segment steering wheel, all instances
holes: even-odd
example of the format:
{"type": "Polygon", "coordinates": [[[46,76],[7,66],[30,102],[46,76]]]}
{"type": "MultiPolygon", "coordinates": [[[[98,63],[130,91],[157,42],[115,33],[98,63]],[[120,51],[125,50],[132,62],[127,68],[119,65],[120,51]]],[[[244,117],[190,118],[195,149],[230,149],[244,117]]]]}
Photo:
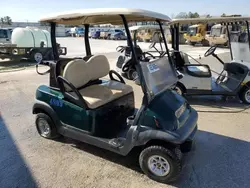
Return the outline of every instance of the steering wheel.
{"type": "Polygon", "coordinates": [[[152,42],[149,47],[150,49],[154,47],[156,43],[154,42],[152,42]]]}
{"type": "Polygon", "coordinates": [[[123,53],[125,50],[127,46],[118,46],[116,49],[117,52],[119,52],[123,53]]]}
{"type": "Polygon", "coordinates": [[[153,58],[153,59],[157,58],[155,56],[148,52],[143,52],[142,57],[143,55],[144,59],[147,59],[149,57],[146,57],[146,54],[153,58]]]}
{"type": "Polygon", "coordinates": [[[211,55],[214,54],[214,53],[217,48],[217,46],[213,46],[211,47],[205,52],[204,56],[206,57],[211,55]]]}

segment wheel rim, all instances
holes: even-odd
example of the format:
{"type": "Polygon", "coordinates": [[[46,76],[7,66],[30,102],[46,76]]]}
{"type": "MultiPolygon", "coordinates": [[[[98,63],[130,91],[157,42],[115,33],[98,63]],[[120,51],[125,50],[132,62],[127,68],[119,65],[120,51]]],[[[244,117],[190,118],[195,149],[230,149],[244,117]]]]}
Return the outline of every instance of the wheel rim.
{"type": "Polygon", "coordinates": [[[132,79],[134,80],[138,78],[138,74],[135,70],[132,74],[132,79]]]}
{"type": "Polygon", "coordinates": [[[38,127],[39,131],[42,136],[48,136],[49,135],[51,131],[50,127],[48,123],[45,119],[40,119],[38,123],[38,127]]]}
{"type": "Polygon", "coordinates": [[[34,54],[34,58],[36,62],[38,62],[42,61],[43,57],[41,53],[37,52],[34,54]]]}
{"type": "Polygon", "coordinates": [[[245,99],[249,104],[250,102],[250,90],[247,90],[245,94],[245,99]]]}
{"type": "Polygon", "coordinates": [[[170,165],[168,161],[163,157],[158,155],[155,155],[151,156],[148,160],[148,167],[151,172],[155,175],[158,176],[162,176],[160,177],[168,175],[170,171],[170,165]]]}
{"type": "Polygon", "coordinates": [[[182,89],[181,91],[180,87],[177,87],[176,85],[175,90],[179,95],[182,95],[182,89]]]}

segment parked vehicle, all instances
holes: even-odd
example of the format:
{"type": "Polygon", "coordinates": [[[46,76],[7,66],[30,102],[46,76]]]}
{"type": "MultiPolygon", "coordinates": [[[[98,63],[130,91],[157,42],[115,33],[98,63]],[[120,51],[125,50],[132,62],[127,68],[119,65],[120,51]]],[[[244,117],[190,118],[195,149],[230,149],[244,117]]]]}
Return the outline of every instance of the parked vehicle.
{"type": "MultiPolygon", "coordinates": [[[[217,46],[213,46],[208,49],[204,55],[206,57],[211,55],[217,59],[223,66],[223,71],[217,75],[220,75],[216,78],[213,77],[209,66],[202,64],[197,61],[198,64],[190,64],[187,58],[185,60],[179,51],[178,42],[176,41],[173,47],[176,51],[172,54],[174,57],[176,66],[179,71],[184,75],[183,79],[179,80],[175,88],[179,94],[186,95],[211,95],[234,96],[238,96],[244,102],[250,104],[250,40],[248,36],[250,36],[250,31],[240,31],[232,32],[228,33],[228,37],[230,42],[231,63],[227,63],[218,57],[215,53],[217,46]]],[[[234,23],[246,23],[248,26],[250,19],[250,17],[224,17],[222,18],[211,18],[190,20],[175,20],[172,24],[194,23],[197,22],[206,24],[207,23],[221,23],[226,25],[227,29],[229,28],[228,24],[234,23]]],[[[173,34],[176,34],[176,31],[173,31],[173,34]]]]}
{"type": "MultiPolygon", "coordinates": [[[[137,55],[138,60],[142,59],[145,61],[149,61],[152,59],[160,58],[163,54],[163,57],[166,53],[167,52],[163,50],[162,44],[162,40],[160,28],[158,29],[157,30],[157,25],[154,25],[155,32],[151,38],[152,42],[147,51],[143,52],[139,45],[137,45],[137,39],[136,37],[140,29],[148,29],[148,25],[143,25],[145,26],[141,26],[131,27],[129,28],[134,44],[137,55]],[[160,50],[158,50],[155,46],[157,42],[160,46],[160,50]]],[[[116,67],[117,72],[121,74],[124,77],[130,80],[134,80],[136,84],[140,84],[135,66],[133,62],[132,55],[132,49],[128,46],[118,46],[116,50],[122,53],[118,58],[117,62],[116,67]]]]}
{"type": "Polygon", "coordinates": [[[91,38],[94,39],[99,39],[100,37],[100,31],[94,31],[93,33],[92,31],[91,38]]]}
{"type": "Polygon", "coordinates": [[[127,38],[127,37],[124,32],[120,31],[121,32],[114,32],[110,34],[110,39],[113,40],[126,40],[127,38]]]}
{"type": "MultiPolygon", "coordinates": [[[[172,20],[167,16],[159,13],[137,9],[112,8],[110,9],[83,10],[72,12],[72,14],[58,14],[53,17],[46,17],[40,20],[42,22],[51,23],[52,32],[54,32],[56,23],[67,24],[84,24],[87,34],[89,29],[89,24],[107,24],[118,25],[123,24],[126,30],[129,46],[131,46],[133,59],[139,76],[141,80],[143,96],[142,105],[139,110],[135,108],[134,93],[132,86],[126,84],[122,77],[110,68],[107,57],[103,55],[95,55],[91,54],[89,39],[85,38],[86,57],[74,59],[59,59],[56,53],[53,55],[56,57],[55,62],[51,61],[49,62],[43,61],[42,64],[47,64],[50,68],[50,84],[39,86],[36,92],[36,99],[33,109],[33,113],[37,114],[36,119],[36,126],[39,134],[43,137],[49,139],[53,139],[61,135],[68,137],[126,156],[135,147],[142,149],[139,158],[139,163],[142,171],[152,179],[164,183],[176,180],[181,171],[182,151],[186,150],[189,151],[192,145],[192,141],[197,131],[197,122],[198,114],[186,101],[183,97],[170,88],[175,84],[178,79],[169,55],[150,62],[137,59],[137,55],[132,41],[128,27],[128,22],[137,21],[150,21],[155,20],[161,28],[161,33],[164,33],[162,27],[162,22],[168,22],[172,20]],[[104,79],[105,75],[110,75],[110,79],[104,79]]],[[[53,53],[57,51],[55,36],[52,38],[53,53]]],[[[165,37],[163,37],[165,47],[167,48],[165,37]]]]}
{"type": "Polygon", "coordinates": [[[78,27],[76,30],[76,37],[84,37],[84,32],[85,34],[84,28],[78,27]]]}
{"type": "MultiPolygon", "coordinates": [[[[182,25],[181,27],[180,25],[179,36],[179,44],[186,44],[187,41],[186,40],[184,36],[187,32],[189,26],[187,25],[182,25]]],[[[168,43],[171,44],[172,42],[172,36],[170,30],[170,28],[169,28],[167,29],[166,30],[166,35],[168,43]]]]}
{"type": "MultiPolygon", "coordinates": [[[[187,42],[188,43],[192,45],[200,44],[204,46],[209,46],[209,42],[206,40],[206,36],[210,31],[213,24],[205,24],[197,22],[197,24],[190,22],[189,26],[187,30],[188,31],[183,34],[185,35],[183,35],[187,42]],[[191,25],[192,24],[194,25],[191,25]]],[[[179,30],[179,35],[180,33],[180,28],[179,30]]],[[[193,19],[191,18],[189,19],[191,20],[193,19]]],[[[189,20],[188,19],[184,19],[187,20],[189,20]]],[[[179,19],[174,19],[177,20],[179,19]]]]}
{"type": "Polygon", "coordinates": [[[206,37],[207,41],[208,40],[210,46],[218,45],[227,46],[229,47],[228,32],[230,33],[232,31],[239,31],[240,29],[240,25],[238,24],[229,25],[228,28],[224,25],[220,24],[215,24],[217,25],[212,26],[210,34],[207,36],[206,37]]]}
{"type": "MultiPolygon", "coordinates": [[[[137,40],[139,41],[148,42],[152,42],[152,37],[155,31],[156,32],[160,30],[158,26],[156,25],[139,25],[137,26],[132,26],[129,28],[133,37],[134,37],[134,33],[136,32],[136,36],[135,34],[137,40]]],[[[166,26],[163,26],[165,31],[166,27],[166,26]]]]}
{"type": "MultiPolygon", "coordinates": [[[[41,30],[37,28],[33,28],[29,27],[23,28],[18,27],[13,30],[9,29],[4,29],[0,28],[0,57],[1,59],[8,58],[28,58],[35,61],[40,61],[43,59],[53,59],[53,56],[51,42],[50,37],[51,39],[50,33],[46,30],[41,30]]],[[[67,52],[65,47],[60,47],[58,50],[59,55],[66,55],[67,52]]],[[[60,46],[59,43],[58,46],[60,46]]]]}

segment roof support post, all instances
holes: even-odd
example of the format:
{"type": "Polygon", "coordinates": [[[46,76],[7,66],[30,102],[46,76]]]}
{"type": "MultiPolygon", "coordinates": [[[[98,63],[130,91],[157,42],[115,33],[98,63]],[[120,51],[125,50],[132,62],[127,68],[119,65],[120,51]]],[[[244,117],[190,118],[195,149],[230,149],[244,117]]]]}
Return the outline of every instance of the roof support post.
{"type": "Polygon", "coordinates": [[[50,27],[51,25],[51,40],[52,48],[53,52],[54,60],[57,61],[59,60],[59,56],[57,47],[56,38],[56,23],[52,22],[51,21],[50,27]]]}
{"type": "Polygon", "coordinates": [[[85,44],[86,56],[90,56],[91,54],[91,50],[89,40],[88,33],[89,35],[89,24],[85,24],[84,26],[85,26],[84,38],[85,44]]]}

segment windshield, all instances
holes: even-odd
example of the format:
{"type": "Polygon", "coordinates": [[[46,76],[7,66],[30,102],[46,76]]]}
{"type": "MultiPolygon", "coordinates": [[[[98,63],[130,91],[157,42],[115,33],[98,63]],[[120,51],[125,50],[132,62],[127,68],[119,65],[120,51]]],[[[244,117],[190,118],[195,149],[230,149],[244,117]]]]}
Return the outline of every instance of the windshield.
{"type": "MultiPolygon", "coordinates": [[[[113,27],[107,28],[94,26],[90,28],[89,41],[90,45],[91,55],[105,55],[109,61],[110,67],[111,70],[115,70],[122,75],[122,66],[117,66],[125,62],[120,62],[120,60],[126,59],[131,59],[131,53],[126,54],[128,46],[127,37],[122,30],[124,28],[117,28],[113,27]],[[126,50],[120,51],[118,50],[123,48],[126,50]],[[103,32],[109,30],[111,32],[103,32]]],[[[148,55],[144,55],[147,57],[142,57],[141,51],[144,52],[148,52],[154,56],[156,61],[156,64],[160,70],[153,74],[148,75],[148,68],[144,70],[146,75],[149,85],[149,90],[153,90],[155,94],[156,94],[175,82],[175,77],[172,71],[169,67],[168,57],[164,57],[164,59],[158,62],[157,60],[159,60],[161,53],[166,51],[165,45],[162,39],[162,35],[159,26],[158,32],[153,33],[157,33],[147,38],[146,37],[142,37],[136,42],[137,46],[136,51],[137,55],[142,59],[143,63],[148,64],[148,61],[154,59],[148,55]],[[152,41],[156,42],[153,47],[150,45],[152,41]],[[153,84],[156,82],[157,86],[153,84]],[[168,79],[165,79],[166,75],[168,79]],[[147,39],[146,41],[142,39],[147,39]]],[[[74,58],[81,58],[87,61],[91,57],[86,54],[84,35],[80,35],[77,37],[71,35],[68,37],[57,37],[56,39],[61,48],[66,47],[67,55],[60,55],[60,58],[65,58],[71,60],[74,58]]],[[[134,66],[134,64],[131,65],[134,66]]]]}
{"type": "Polygon", "coordinates": [[[196,35],[197,31],[197,27],[190,27],[187,32],[188,35],[196,35]]]}
{"type": "Polygon", "coordinates": [[[148,62],[140,62],[140,64],[142,68],[143,74],[147,88],[148,92],[151,96],[150,97],[152,98],[158,94],[169,88],[175,84],[178,81],[177,74],[173,66],[171,65],[167,56],[162,57],[162,58],[148,62]]]}
{"type": "Polygon", "coordinates": [[[250,62],[250,55],[249,42],[248,34],[246,30],[241,30],[243,31],[231,31],[230,36],[231,47],[232,49],[233,60],[238,61],[250,62]]]}
{"type": "Polygon", "coordinates": [[[210,34],[210,36],[220,37],[221,33],[221,29],[223,28],[212,28],[210,34]]]}
{"type": "Polygon", "coordinates": [[[8,38],[7,31],[6,29],[0,29],[0,38],[8,38]]]}

